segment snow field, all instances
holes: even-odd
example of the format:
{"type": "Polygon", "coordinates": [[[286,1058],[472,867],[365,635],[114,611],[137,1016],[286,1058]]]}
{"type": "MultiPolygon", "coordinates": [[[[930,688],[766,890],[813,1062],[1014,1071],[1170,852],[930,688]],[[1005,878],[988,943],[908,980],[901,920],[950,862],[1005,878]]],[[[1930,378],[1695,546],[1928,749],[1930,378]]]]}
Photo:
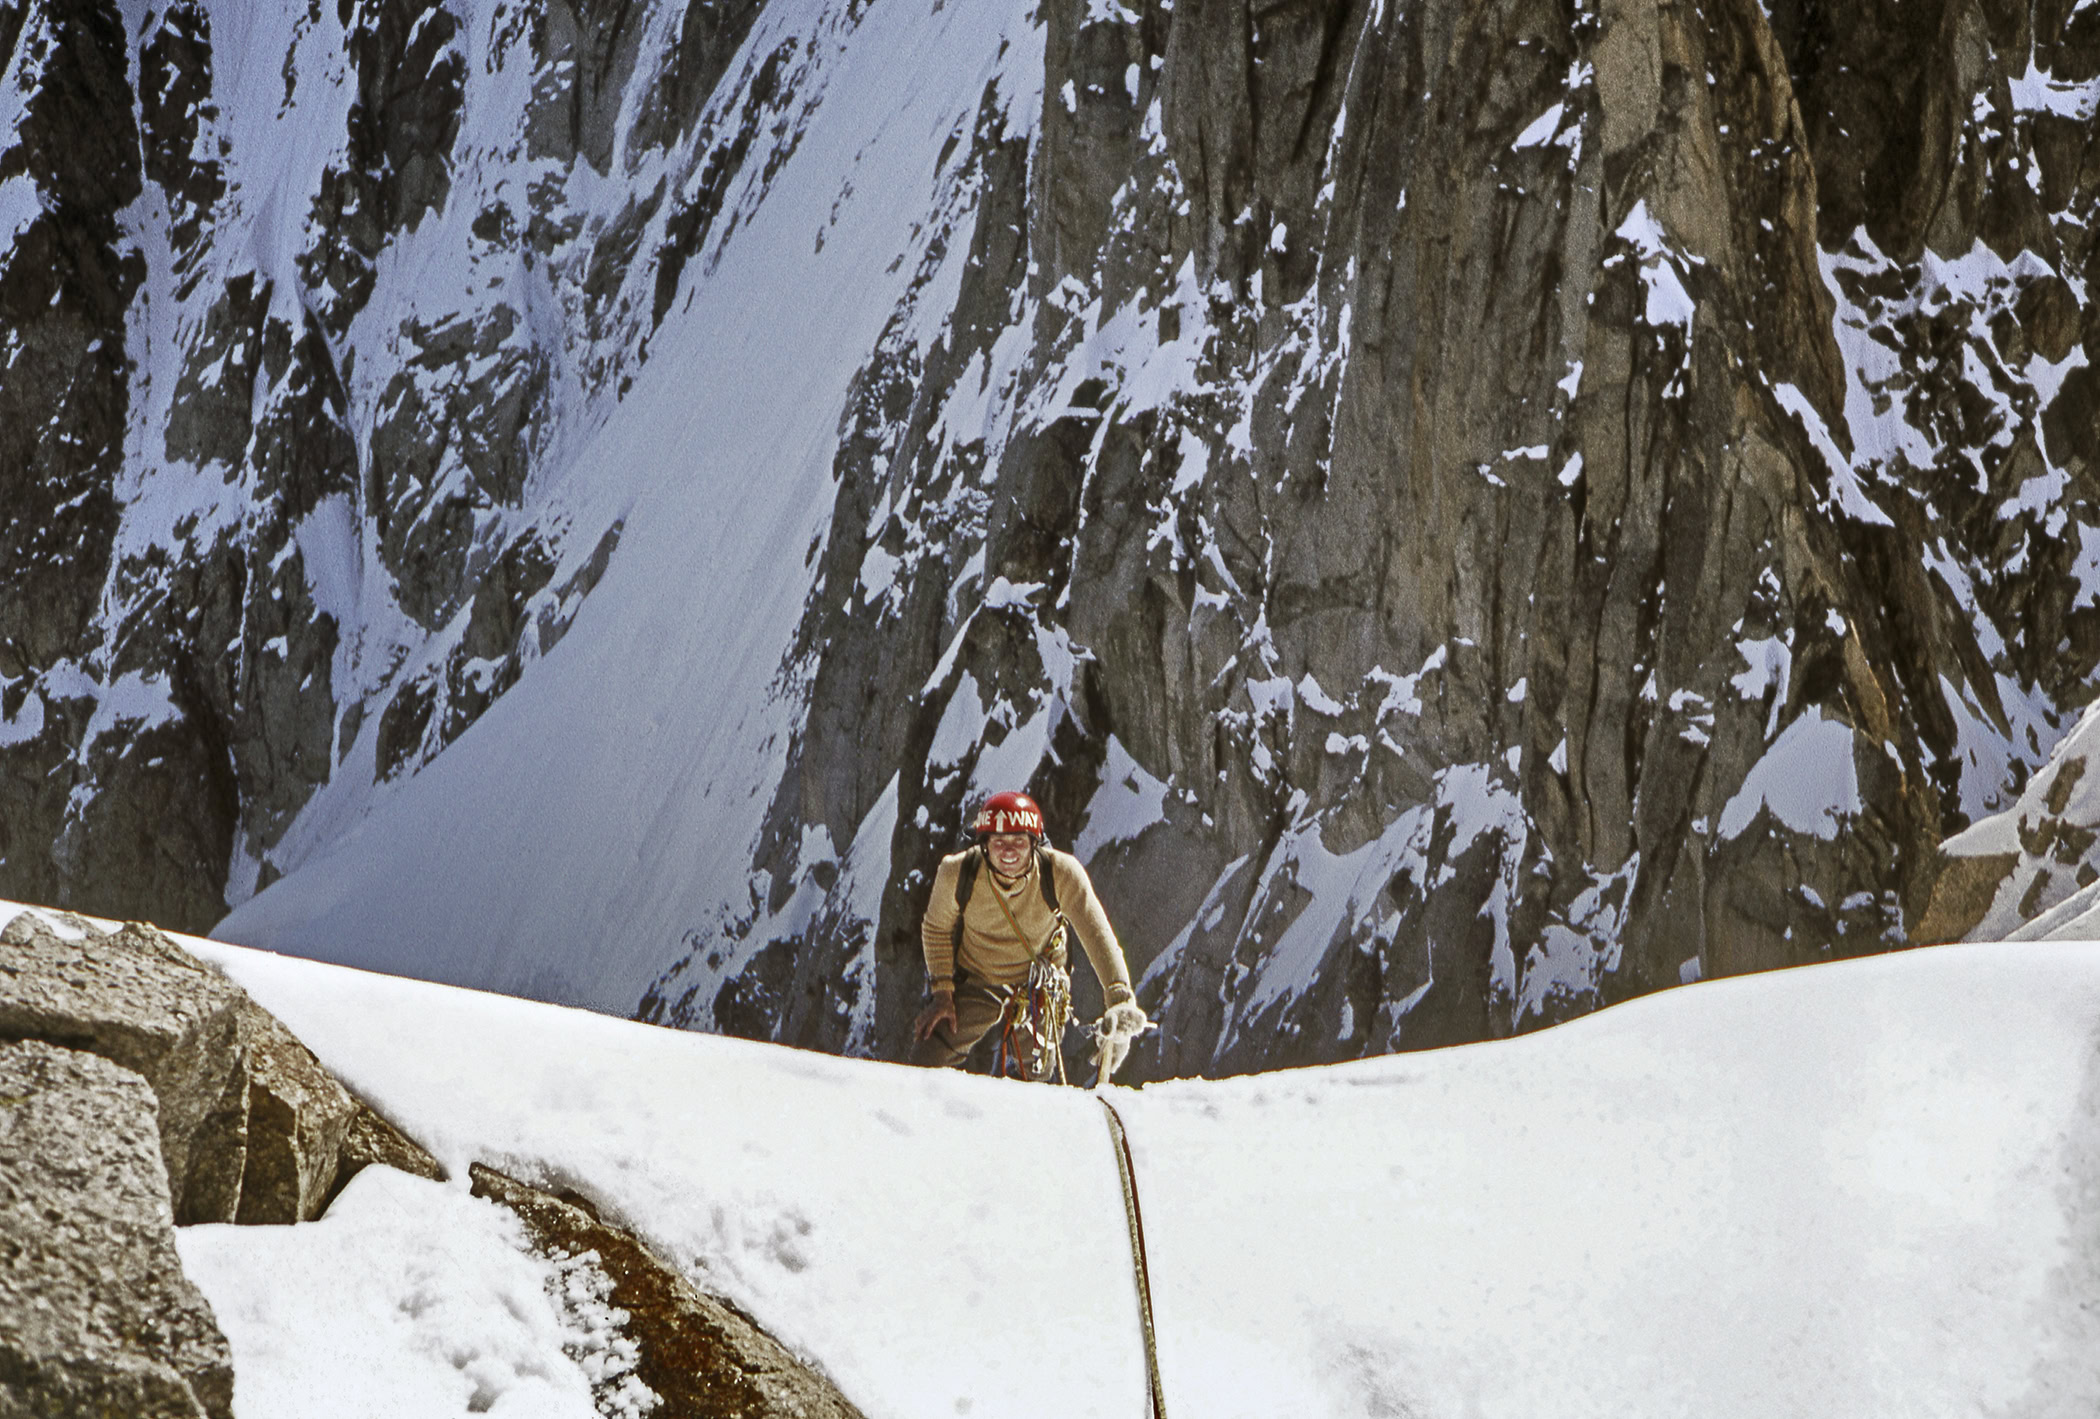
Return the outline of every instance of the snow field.
{"type": "MultiPolygon", "coordinates": [[[[2100,949],[2052,942],[1938,948],[1673,990],[1514,1041],[1274,1074],[1119,1091],[1143,1202],[1167,1412],[1178,1415],[1553,1419],[1569,1416],[2090,1416],[2100,1404],[2100,949]]],[[[1120,1197],[1100,1109],[1081,1093],[831,1058],[194,941],[463,1181],[469,1160],[580,1190],[823,1366],[870,1416],[1141,1415],[1143,1365],[1120,1197]]],[[[509,1225],[463,1191],[378,1175],[357,1183],[320,1224],[292,1229],[194,1229],[183,1249],[235,1343],[243,1419],[279,1412],[297,1394],[305,1414],[456,1414],[481,1384],[499,1413],[566,1413],[580,1379],[551,1356],[578,1323],[494,1306],[543,1286],[544,1264],[502,1261],[509,1225]],[[411,1369],[428,1382],[429,1402],[385,1408],[411,1369]],[[404,1298],[442,1297],[407,1323],[404,1298]]]]}
{"type": "MultiPolygon", "coordinates": [[[[460,1187],[473,1160],[529,1180],[576,1187],[706,1287],[734,1299],[790,1346],[813,1358],[872,1419],[954,1415],[1130,1416],[1144,1395],[1143,1352],[1121,1197],[1102,1110],[1086,1095],[825,1056],[651,1027],[580,1011],[388,977],[206,942],[185,942],[223,967],[307,1042],[346,1082],[442,1159],[460,1187]]],[[[255,1273],[256,1288],[282,1287],[283,1271],[255,1273]]]]}
{"type": "Polygon", "coordinates": [[[1179,1410],[1215,1419],[1294,1412],[1343,1415],[1674,1416],[2093,1414],[2100,1401],[2100,954],[2085,943],[2038,951],[1962,946],[1746,978],[1650,997],[1521,1040],[1321,1069],[1149,1089],[1123,1104],[1141,1178],[1166,1391],[1179,1410]]]}

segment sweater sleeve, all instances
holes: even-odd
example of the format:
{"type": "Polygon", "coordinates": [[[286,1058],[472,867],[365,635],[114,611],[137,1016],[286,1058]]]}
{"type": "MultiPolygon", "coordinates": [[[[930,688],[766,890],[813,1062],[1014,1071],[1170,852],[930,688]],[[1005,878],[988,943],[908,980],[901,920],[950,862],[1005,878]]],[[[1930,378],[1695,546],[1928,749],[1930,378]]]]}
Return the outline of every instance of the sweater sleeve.
{"type": "Polygon", "coordinates": [[[954,985],[954,950],[953,931],[959,912],[956,897],[962,854],[943,858],[934,880],[921,926],[922,944],[930,990],[951,990],[954,985]]]}
{"type": "Polygon", "coordinates": [[[1125,955],[1083,865],[1070,854],[1057,852],[1050,855],[1051,870],[1056,874],[1059,904],[1073,924],[1103,990],[1106,1003],[1111,1005],[1135,999],[1125,955]]]}

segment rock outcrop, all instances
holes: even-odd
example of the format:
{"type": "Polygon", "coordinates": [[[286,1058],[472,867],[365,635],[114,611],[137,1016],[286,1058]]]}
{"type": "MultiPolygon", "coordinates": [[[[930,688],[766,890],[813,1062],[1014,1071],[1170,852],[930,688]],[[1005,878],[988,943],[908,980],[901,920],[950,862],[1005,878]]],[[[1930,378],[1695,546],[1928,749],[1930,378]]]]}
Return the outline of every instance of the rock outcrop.
{"type": "MultiPolygon", "coordinates": [[[[22,911],[0,933],[0,1305],[0,1419],[77,1419],[121,1413],[129,1419],[231,1419],[234,1381],[230,1351],[204,1298],[184,1276],[173,1238],[178,1223],[290,1223],[314,1219],[360,1167],[376,1162],[442,1180],[437,1162],[346,1090],[289,1031],[222,974],[149,925],[103,931],[76,917],[22,911]]],[[[608,1343],[591,1371],[602,1413],[648,1412],[662,1419],[724,1415],[857,1419],[858,1413],[825,1377],[730,1304],[698,1289],[577,1196],[549,1194],[477,1164],[473,1190],[517,1211],[537,1249],[567,1267],[565,1285],[586,1285],[590,1330],[608,1343]]]]}
{"type": "Polygon", "coordinates": [[[0,930],[0,1041],[34,1039],[103,1056],[144,1078],[157,1099],[157,1125],[176,1222],[290,1223],[313,1218],[362,1165],[380,1160],[426,1176],[443,1176],[436,1163],[348,1092],[289,1031],[222,975],[150,926],[135,923],[106,934],[76,920],[67,935],[34,913],[21,913],[0,930]]]}
{"type": "Polygon", "coordinates": [[[224,976],[151,926],[134,923],[107,932],[75,917],[18,911],[0,932],[0,1256],[0,1415],[55,1419],[120,1414],[145,1419],[230,1419],[233,1387],[230,1352],[205,1300],[184,1276],[173,1238],[178,1223],[288,1223],[314,1219],[357,1170],[374,1161],[440,1179],[437,1162],[348,1092],[285,1027],[224,976]]]}
{"type": "MultiPolygon", "coordinates": [[[[472,1169],[474,1194],[502,1203],[521,1217],[536,1249],[560,1262],[590,1256],[612,1285],[601,1301],[624,1312],[623,1330],[637,1349],[632,1374],[658,1401],[646,1410],[654,1419],[705,1419],[733,1415],[741,1419],[859,1419],[860,1413],[819,1370],[786,1349],[740,1309],[704,1291],[656,1258],[631,1232],[606,1222],[586,1199],[569,1192],[558,1196],[476,1163],[472,1169]]],[[[616,1412],[601,1400],[601,1412],[616,1412]]]]}
{"type": "Polygon", "coordinates": [[[170,1199],[178,1222],[231,1221],[238,1209],[243,1154],[222,1146],[239,1131],[229,1127],[223,1113],[234,1069],[238,988],[157,934],[137,925],[69,941],[32,914],[17,915],[0,936],[0,1040],[34,1039],[102,1056],[142,1077],[153,1092],[170,1199]]]}
{"type": "Polygon", "coordinates": [[[2100,758],[2100,709],[2094,709],[2059,743],[2047,766],[2035,775],[2014,805],[1971,826],[1942,845],[1944,867],[1920,932],[1929,939],[2026,940],[2056,938],[2087,939],[2100,932],[2100,777],[2093,771],[2100,758]]]}
{"type": "Polygon", "coordinates": [[[175,1248],[170,1194],[161,1159],[154,1093],[139,1074],[94,1055],[29,1039],[0,1045],[0,1330],[0,1414],[13,1419],[232,1419],[233,1373],[229,1347],[203,1297],[185,1277],[175,1248]]]}

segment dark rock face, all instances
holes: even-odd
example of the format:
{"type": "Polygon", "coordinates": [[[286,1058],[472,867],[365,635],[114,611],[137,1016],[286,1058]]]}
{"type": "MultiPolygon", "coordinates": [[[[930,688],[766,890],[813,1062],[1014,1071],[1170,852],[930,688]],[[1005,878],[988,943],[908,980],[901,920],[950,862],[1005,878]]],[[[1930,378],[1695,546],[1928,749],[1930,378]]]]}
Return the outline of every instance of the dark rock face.
{"type": "Polygon", "coordinates": [[[451,151],[458,132],[465,66],[457,47],[459,23],[437,0],[355,0],[339,8],[345,52],[355,76],[355,94],[347,119],[347,149],[343,164],[326,169],[313,205],[317,242],[303,254],[302,273],[323,303],[322,319],[330,334],[340,339],[374,292],[377,259],[389,240],[443,206],[450,184],[451,151]]]}
{"type": "MultiPolygon", "coordinates": [[[[54,898],[73,873],[119,877],[92,837],[93,806],[71,801],[88,768],[76,751],[97,704],[80,662],[106,648],[96,611],[112,556],[129,397],[125,312],[144,274],[143,262],[119,233],[118,214],[141,190],[139,136],[133,125],[123,29],[114,6],[11,6],[0,22],[0,74],[23,91],[19,117],[0,154],[0,181],[11,185],[10,213],[30,208],[0,258],[0,510],[0,717],[0,774],[9,808],[0,818],[0,875],[18,893],[54,898]]],[[[209,909],[198,878],[228,850],[232,827],[205,803],[189,821],[161,835],[166,849],[137,857],[110,896],[112,908],[163,905],[192,916],[209,909]]],[[[139,794],[151,799],[182,773],[166,763],[140,775],[139,794]]]]}
{"type": "Polygon", "coordinates": [[[135,924],[104,935],[84,926],[71,940],[26,912],[0,930],[0,1040],[34,1039],[106,1057],[147,1081],[157,1102],[157,1125],[175,1222],[292,1223],[317,1217],[340,1188],[367,1162],[380,1161],[428,1176],[443,1176],[435,1162],[355,1099],[283,1026],[230,982],[152,927],[135,924]]]}
{"type": "Polygon", "coordinates": [[[726,941],[699,942],[642,1003],[645,1017],[894,1054],[920,985],[915,927],[930,869],[979,792],[1026,782],[1068,840],[1140,801],[1139,831],[1095,838],[1087,855],[1165,1029],[1138,1046],[1137,1074],[1230,1071],[1501,1036],[1677,982],[1907,945],[1942,872],[1938,840],[2016,792],[2083,699],[2095,668],[2092,468],[2083,446],[2092,200],[2083,153],[2100,70],[2100,18],[2065,5],[1828,7],[1709,3],[1257,6],[1048,6],[1045,105],[1033,161],[980,131],[978,228],[949,333],[930,350],[878,351],[844,420],[838,509],[792,674],[811,704],[757,859],[772,884],[726,941]],[[1010,324],[1032,321],[1004,447],[952,441],[937,416],[961,369],[1010,324]],[[838,864],[866,831],[891,835],[880,913],[854,912],[838,864]],[[874,953],[874,1030],[855,1036],[854,988],[874,953]],[[837,850],[801,862],[810,824],[837,850]]]}
{"type": "MultiPolygon", "coordinates": [[[[1972,916],[1990,875],[1937,844],[2015,799],[2088,697],[2100,659],[2094,116],[2100,109],[2100,10],[2063,0],[1827,5],[1798,0],[1334,0],[1054,1],[1040,7],[1042,108],[1013,105],[1038,76],[1001,71],[942,155],[896,309],[841,410],[833,517],[777,691],[800,717],[753,854],[750,899],[726,904],[637,1004],[646,1019],[894,1056],[922,984],[914,932],[933,865],[983,791],[1026,785],[1092,869],[1165,1029],[1139,1046],[1132,1077],[1239,1070],[1508,1035],[1680,981],[1904,946],[1972,916]]],[[[0,35],[23,109],[0,154],[44,199],[0,265],[9,354],[0,395],[1,480],[14,476],[0,577],[0,890],[195,926],[329,846],[329,829],[453,744],[565,634],[623,529],[536,496],[572,441],[611,418],[658,334],[794,154],[859,5],[824,11],[821,38],[760,22],[760,0],[624,0],[467,12],[422,0],[317,5],[270,34],[284,132],[328,124],[271,208],[229,179],[256,140],[203,5],[179,0],[127,36],[111,6],[16,6],[0,35]]]]}
{"type": "Polygon", "coordinates": [[[61,1419],[120,1414],[135,1419],[232,1419],[233,1377],[230,1349],[203,1297],[184,1276],[175,1247],[169,1192],[160,1157],[153,1092],[141,1076],[100,1057],[36,1041],[0,1043],[0,1329],[0,1415],[61,1419]]]}
{"type": "Polygon", "coordinates": [[[570,409],[615,397],[645,341],[653,272],[629,276],[666,188],[660,174],[620,212],[601,214],[571,199],[565,177],[700,160],[680,148],[758,11],[758,4],[592,5],[500,13],[481,35],[436,0],[318,4],[233,32],[231,64],[208,7],[185,0],[153,7],[129,36],[114,5],[28,2],[0,13],[0,71],[21,115],[0,137],[0,180],[33,183],[38,214],[0,244],[0,499],[9,519],[0,541],[0,893],[201,931],[300,857],[284,836],[316,792],[347,780],[351,795],[414,770],[469,728],[564,631],[604,570],[620,530],[527,508],[524,487],[570,409]],[[507,150],[463,138],[470,56],[528,79],[507,150]],[[383,279],[387,254],[419,238],[456,264],[462,290],[402,298],[383,279]],[[227,175],[297,135],[316,144],[314,164],[243,192],[227,175]],[[620,105],[645,86],[661,97],[615,153],[620,105]],[[273,124],[253,123],[259,95],[277,108],[273,124]]]}
{"type": "MultiPolygon", "coordinates": [[[[534,1247],[559,1263],[594,1254],[598,1270],[611,1280],[611,1289],[599,1300],[626,1313],[622,1327],[639,1352],[632,1375],[658,1399],[647,1411],[657,1419],[706,1419],[727,1414],[747,1419],[858,1419],[859,1413],[826,1377],[791,1353],[741,1310],[705,1292],[660,1261],[629,1232],[604,1222],[589,1202],[573,1194],[555,1195],[478,1164],[473,1167],[473,1193],[505,1205],[521,1218],[534,1247]]],[[[600,1386],[600,1412],[617,1412],[607,1399],[600,1386]]]]}

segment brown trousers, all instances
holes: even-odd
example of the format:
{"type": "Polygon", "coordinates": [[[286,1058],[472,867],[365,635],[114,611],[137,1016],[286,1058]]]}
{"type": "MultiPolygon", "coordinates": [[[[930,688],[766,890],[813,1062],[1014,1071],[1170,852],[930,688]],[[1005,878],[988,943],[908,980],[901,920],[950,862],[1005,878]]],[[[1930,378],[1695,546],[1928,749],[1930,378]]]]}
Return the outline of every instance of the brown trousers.
{"type": "MultiPolygon", "coordinates": [[[[1022,988],[1001,988],[965,978],[958,981],[955,992],[956,1024],[939,1026],[926,1040],[916,1042],[912,1058],[913,1064],[930,1067],[962,1067],[986,1034],[997,1029],[1008,1003],[1022,988]]],[[[1031,1082],[1045,1082],[1054,1077],[1057,1062],[1054,1053],[1046,1051],[1038,1058],[1030,1034],[1024,1029],[1015,1032],[1018,1060],[1007,1067],[1031,1082]]]]}

